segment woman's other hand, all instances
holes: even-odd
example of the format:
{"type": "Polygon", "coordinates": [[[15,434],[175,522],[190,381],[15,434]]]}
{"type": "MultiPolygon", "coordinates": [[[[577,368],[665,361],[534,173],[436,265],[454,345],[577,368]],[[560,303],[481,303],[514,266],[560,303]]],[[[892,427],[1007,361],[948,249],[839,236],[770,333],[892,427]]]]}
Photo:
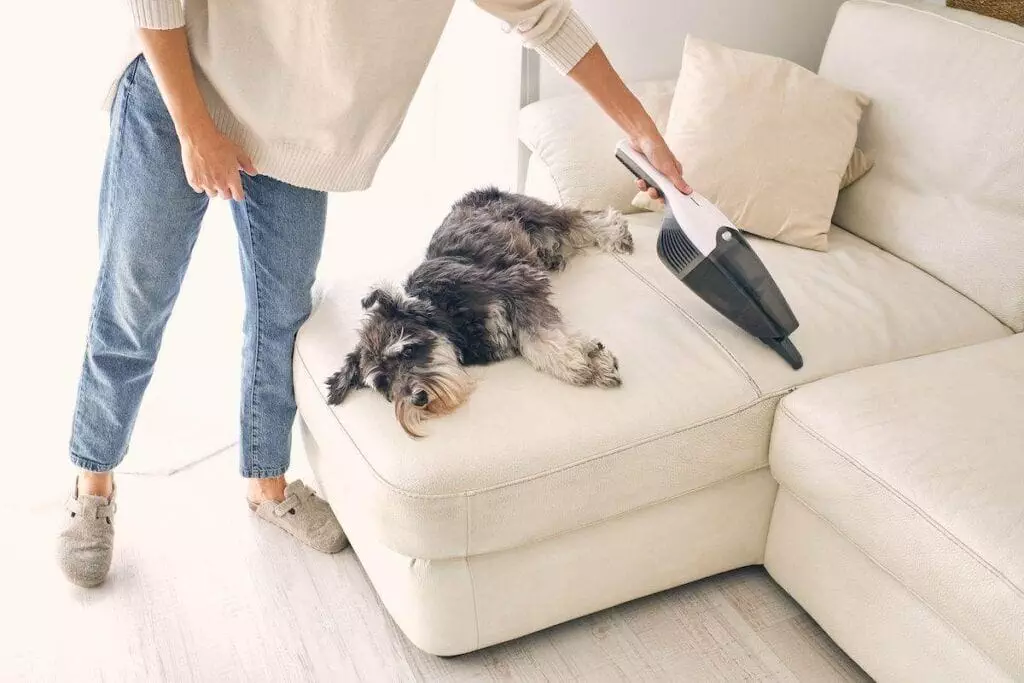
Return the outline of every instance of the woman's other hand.
{"type": "Polygon", "coordinates": [[[197,192],[204,192],[211,198],[219,197],[241,201],[244,195],[241,182],[240,171],[255,176],[257,172],[249,156],[238,146],[212,127],[195,134],[181,135],[182,161],[188,183],[197,192]]]}

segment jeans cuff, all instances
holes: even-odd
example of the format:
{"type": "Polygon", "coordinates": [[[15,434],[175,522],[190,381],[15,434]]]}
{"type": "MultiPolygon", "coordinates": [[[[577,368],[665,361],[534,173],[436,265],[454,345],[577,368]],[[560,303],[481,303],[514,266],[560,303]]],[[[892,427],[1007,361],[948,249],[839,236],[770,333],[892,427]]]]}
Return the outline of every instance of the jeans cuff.
{"type": "Polygon", "coordinates": [[[263,468],[251,466],[247,467],[243,465],[240,470],[243,478],[252,479],[256,479],[273,478],[282,476],[287,472],[288,466],[286,465],[275,468],[263,468]]]}
{"type": "Polygon", "coordinates": [[[81,457],[72,452],[70,455],[70,460],[73,465],[79,469],[91,472],[100,473],[111,472],[117,465],[109,466],[87,459],[81,457]]]}

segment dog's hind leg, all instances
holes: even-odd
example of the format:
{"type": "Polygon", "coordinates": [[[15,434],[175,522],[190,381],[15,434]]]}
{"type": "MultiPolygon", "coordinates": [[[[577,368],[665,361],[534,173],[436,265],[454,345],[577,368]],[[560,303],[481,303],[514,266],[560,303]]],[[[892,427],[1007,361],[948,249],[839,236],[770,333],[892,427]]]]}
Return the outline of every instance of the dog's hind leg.
{"type": "Polygon", "coordinates": [[[561,325],[519,332],[519,349],[522,357],[536,369],[568,383],[581,386],[594,384],[603,387],[615,387],[621,384],[616,358],[601,342],[577,333],[568,332],[561,325]]]}
{"type": "Polygon", "coordinates": [[[576,212],[575,220],[571,223],[568,238],[573,247],[580,249],[597,246],[602,251],[613,253],[632,253],[634,248],[633,240],[628,227],[628,222],[620,212],[613,209],[602,211],[584,211],[576,212]]]}

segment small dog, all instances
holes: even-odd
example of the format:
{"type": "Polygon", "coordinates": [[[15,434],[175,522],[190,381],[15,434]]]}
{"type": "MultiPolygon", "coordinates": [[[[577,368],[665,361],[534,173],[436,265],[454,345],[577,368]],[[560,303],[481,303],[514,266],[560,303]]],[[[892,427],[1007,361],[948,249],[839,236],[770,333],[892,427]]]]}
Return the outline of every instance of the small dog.
{"type": "Polygon", "coordinates": [[[361,301],[365,314],[357,345],[347,356],[343,367],[326,381],[330,405],[340,404],[351,390],[370,385],[394,405],[397,420],[410,436],[421,436],[420,425],[425,418],[450,413],[466,400],[473,386],[465,367],[521,356],[535,368],[573,385],[620,386],[617,358],[597,340],[565,328],[560,312],[551,302],[549,272],[562,270],[570,257],[591,246],[612,253],[632,253],[633,241],[626,222],[618,211],[585,211],[555,207],[530,197],[489,188],[471,192],[457,202],[430,240],[425,259],[409,276],[403,286],[385,285],[376,287],[361,301]]]}

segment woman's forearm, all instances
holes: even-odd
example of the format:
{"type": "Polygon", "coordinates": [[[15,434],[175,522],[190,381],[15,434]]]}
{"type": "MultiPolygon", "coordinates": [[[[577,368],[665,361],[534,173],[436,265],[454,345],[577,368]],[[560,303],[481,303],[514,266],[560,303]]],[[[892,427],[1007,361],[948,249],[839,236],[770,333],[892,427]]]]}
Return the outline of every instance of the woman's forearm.
{"type": "Polygon", "coordinates": [[[656,124],[635,96],[626,86],[607,58],[603,50],[599,45],[594,45],[569,73],[570,77],[577,82],[634,142],[653,135],[658,135],[656,124]]]}
{"type": "MultiPolygon", "coordinates": [[[[688,194],[693,191],[684,178],[682,165],[669,148],[653,120],[634,94],[628,89],[609,61],[599,45],[594,45],[569,73],[570,77],[579,84],[627,135],[634,148],[643,153],[651,163],[673,183],[678,190],[688,194]]],[[[638,188],[645,190],[649,189],[642,181],[638,181],[638,188]]],[[[657,190],[650,188],[653,197],[657,195],[657,190]]]]}
{"type": "Polygon", "coordinates": [[[138,29],[144,54],[157,81],[160,90],[180,138],[189,139],[216,131],[214,125],[198,87],[192,65],[185,28],[165,30],[138,29]]]}

